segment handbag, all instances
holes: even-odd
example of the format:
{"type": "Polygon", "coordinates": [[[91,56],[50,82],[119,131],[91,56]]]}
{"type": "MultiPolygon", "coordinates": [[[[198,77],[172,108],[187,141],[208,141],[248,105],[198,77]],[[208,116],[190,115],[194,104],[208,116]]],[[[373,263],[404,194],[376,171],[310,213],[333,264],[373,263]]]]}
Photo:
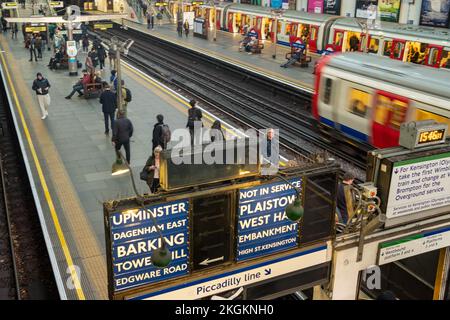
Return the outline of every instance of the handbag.
{"type": "Polygon", "coordinates": [[[149,173],[147,169],[146,168],[145,166],[140,173],[140,179],[144,181],[147,181],[149,176],[149,173]]]}

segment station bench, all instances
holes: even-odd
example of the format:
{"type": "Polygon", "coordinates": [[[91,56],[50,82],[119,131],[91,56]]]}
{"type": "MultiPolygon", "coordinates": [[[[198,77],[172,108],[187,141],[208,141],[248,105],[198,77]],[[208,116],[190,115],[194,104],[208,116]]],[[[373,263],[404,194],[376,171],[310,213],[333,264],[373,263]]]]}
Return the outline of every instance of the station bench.
{"type": "Polygon", "coordinates": [[[264,49],[264,45],[261,40],[258,40],[258,43],[252,46],[251,51],[253,53],[255,53],[259,54],[263,51],[261,50],[264,49]]]}
{"type": "MultiPolygon", "coordinates": [[[[294,65],[298,63],[302,68],[307,68],[312,61],[312,60],[311,56],[309,56],[302,54],[300,58],[294,63],[294,65]]],[[[292,56],[293,52],[287,52],[285,58],[288,60],[290,60],[292,56]]]]}
{"type": "Polygon", "coordinates": [[[83,91],[84,97],[85,99],[96,98],[100,96],[100,95],[103,91],[103,85],[100,83],[89,83],[83,85],[83,91]]]}

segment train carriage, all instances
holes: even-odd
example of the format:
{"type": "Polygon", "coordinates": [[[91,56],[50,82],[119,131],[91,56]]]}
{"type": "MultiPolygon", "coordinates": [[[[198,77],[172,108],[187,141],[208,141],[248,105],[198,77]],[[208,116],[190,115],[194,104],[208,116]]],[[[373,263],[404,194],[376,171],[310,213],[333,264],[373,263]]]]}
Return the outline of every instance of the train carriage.
{"type": "MultiPolygon", "coordinates": [[[[388,22],[383,22],[376,28],[369,30],[368,49],[369,53],[387,57],[405,62],[411,62],[437,68],[441,67],[446,68],[450,68],[450,35],[448,30],[439,29],[428,27],[421,27],[388,22]]],[[[328,38],[324,37],[324,47],[330,47],[336,52],[356,51],[362,51],[365,40],[365,34],[361,34],[361,27],[352,19],[341,18],[332,25],[328,38]]]]}
{"type": "Polygon", "coordinates": [[[410,121],[432,119],[450,124],[450,92],[447,87],[450,82],[450,73],[444,70],[439,70],[393,60],[387,60],[379,56],[356,53],[345,53],[324,57],[320,62],[317,69],[316,90],[313,102],[313,114],[322,125],[338,130],[347,136],[360,141],[367,142],[378,148],[398,146],[399,128],[401,123],[410,121]]]}

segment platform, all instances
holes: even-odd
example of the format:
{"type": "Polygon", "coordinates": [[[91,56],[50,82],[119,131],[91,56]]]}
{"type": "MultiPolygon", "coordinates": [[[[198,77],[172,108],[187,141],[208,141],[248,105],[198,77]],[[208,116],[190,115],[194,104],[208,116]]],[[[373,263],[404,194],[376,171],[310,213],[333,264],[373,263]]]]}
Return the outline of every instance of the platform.
{"type": "MultiPolygon", "coordinates": [[[[0,35],[1,55],[1,72],[15,120],[31,184],[54,269],[59,291],[62,299],[107,299],[107,279],[104,229],[102,203],[108,200],[133,196],[130,176],[111,177],[111,166],[115,159],[115,154],[110,137],[104,134],[103,114],[98,99],[85,100],[74,95],[71,100],[64,99],[78,78],[68,76],[68,70],[50,71],[47,66],[51,51],[43,51],[43,61],[29,62],[29,51],[24,48],[21,34],[17,40],[11,40],[9,33],[6,38],[0,35]],[[41,72],[50,82],[51,104],[48,119],[42,120],[35,93],[30,89],[37,72],[41,72]]],[[[148,186],[139,179],[139,174],[151,151],[151,138],[156,115],[161,113],[172,130],[185,127],[189,105],[187,101],[169,89],[161,86],[137,70],[124,64],[122,69],[125,82],[132,92],[133,100],[128,107],[128,116],[134,124],[135,131],[131,145],[131,162],[140,193],[148,193],[148,186]]],[[[205,126],[209,127],[216,118],[209,114],[204,114],[205,126]]],[[[103,78],[108,80],[110,69],[107,65],[103,78]]],[[[234,135],[233,129],[226,128],[226,135],[234,135]]],[[[80,53],[79,60],[84,62],[84,56],[80,53]]]]}
{"type": "Polygon", "coordinates": [[[313,91],[315,77],[313,73],[314,67],[314,63],[318,57],[312,57],[312,61],[308,68],[301,68],[298,66],[293,66],[286,68],[281,68],[280,65],[286,62],[285,56],[287,52],[291,52],[289,48],[279,45],[277,47],[276,59],[271,58],[274,52],[273,44],[269,41],[264,41],[264,48],[261,54],[254,54],[250,55],[245,52],[239,52],[239,42],[243,37],[239,34],[234,35],[223,31],[217,31],[216,42],[212,40],[212,32],[210,29],[208,40],[193,36],[193,30],[190,30],[189,37],[179,37],[176,30],[176,26],[172,24],[168,24],[158,25],[156,22],[153,30],[148,29],[146,25],[141,24],[128,20],[124,19],[122,24],[130,28],[135,29],[152,35],[175,44],[183,46],[189,49],[232,64],[246,70],[249,70],[262,75],[266,77],[289,85],[298,89],[312,93],[313,91]]]}

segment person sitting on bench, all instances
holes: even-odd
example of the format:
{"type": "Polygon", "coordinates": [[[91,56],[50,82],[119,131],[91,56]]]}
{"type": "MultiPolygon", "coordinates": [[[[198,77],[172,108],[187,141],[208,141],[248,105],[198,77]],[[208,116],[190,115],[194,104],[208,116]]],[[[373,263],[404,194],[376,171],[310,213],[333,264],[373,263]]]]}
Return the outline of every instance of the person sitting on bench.
{"type": "Polygon", "coordinates": [[[253,53],[251,51],[252,49],[258,42],[256,38],[257,37],[251,37],[251,40],[247,43],[245,47],[245,51],[249,53],[249,54],[253,53]]]}
{"type": "Polygon", "coordinates": [[[303,50],[299,47],[297,47],[292,54],[290,59],[285,63],[281,65],[281,67],[286,68],[291,65],[298,61],[300,61],[303,55],[303,50]]]}
{"type": "Polygon", "coordinates": [[[84,95],[83,91],[84,85],[90,83],[92,79],[91,78],[90,74],[85,70],[83,72],[83,78],[80,79],[73,87],[71,92],[68,96],[64,97],[67,99],[71,99],[71,97],[76,93],[74,92],[78,92],[78,96],[80,97],[84,95]]]}
{"type": "Polygon", "coordinates": [[[247,37],[246,35],[242,41],[240,41],[239,46],[239,51],[243,51],[241,50],[244,49],[251,40],[251,37],[247,35],[247,37]]]}
{"type": "Polygon", "coordinates": [[[54,57],[51,58],[49,63],[48,66],[50,69],[51,70],[56,70],[58,67],[58,65],[61,61],[63,56],[60,50],[56,50],[54,57]]]}

